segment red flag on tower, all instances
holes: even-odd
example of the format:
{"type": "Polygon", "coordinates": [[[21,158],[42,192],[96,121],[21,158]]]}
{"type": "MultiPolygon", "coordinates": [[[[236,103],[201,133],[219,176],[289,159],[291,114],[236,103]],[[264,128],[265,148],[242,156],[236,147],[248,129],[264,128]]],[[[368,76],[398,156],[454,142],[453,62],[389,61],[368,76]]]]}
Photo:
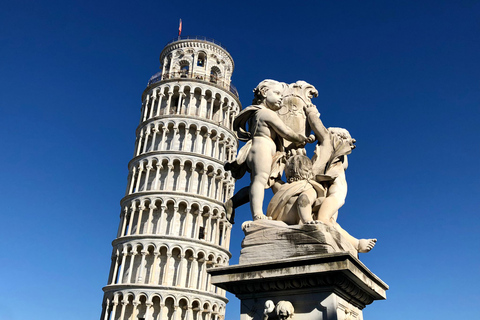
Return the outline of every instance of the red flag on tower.
{"type": "Polygon", "coordinates": [[[179,29],[178,36],[180,37],[182,30],[182,21],[180,18],[179,25],[179,29]]]}

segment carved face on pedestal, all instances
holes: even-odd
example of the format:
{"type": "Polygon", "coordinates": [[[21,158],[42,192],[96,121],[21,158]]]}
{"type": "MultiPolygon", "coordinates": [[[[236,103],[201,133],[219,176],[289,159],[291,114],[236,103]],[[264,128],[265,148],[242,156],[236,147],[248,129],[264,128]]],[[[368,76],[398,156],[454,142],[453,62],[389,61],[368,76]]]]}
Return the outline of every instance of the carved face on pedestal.
{"type": "Polygon", "coordinates": [[[281,311],[280,312],[278,315],[278,319],[281,320],[285,320],[290,319],[290,317],[288,313],[289,312],[281,311]]]}
{"type": "Polygon", "coordinates": [[[267,107],[272,110],[275,111],[279,110],[281,108],[282,98],[282,93],[283,89],[281,85],[279,83],[278,85],[274,85],[269,87],[266,91],[262,92],[262,94],[265,98],[264,102],[267,107]]]}
{"type": "Polygon", "coordinates": [[[276,310],[277,318],[280,320],[288,320],[293,319],[294,313],[294,308],[292,304],[288,301],[280,301],[276,306],[276,310]]]}

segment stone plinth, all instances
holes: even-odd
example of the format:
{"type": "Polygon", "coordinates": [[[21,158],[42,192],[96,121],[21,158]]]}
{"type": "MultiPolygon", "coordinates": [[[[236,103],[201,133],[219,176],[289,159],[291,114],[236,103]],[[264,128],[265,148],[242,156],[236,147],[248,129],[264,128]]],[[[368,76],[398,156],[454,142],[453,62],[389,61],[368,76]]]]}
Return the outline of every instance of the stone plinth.
{"type": "Polygon", "coordinates": [[[337,230],[322,223],[318,224],[304,225],[288,225],[282,221],[268,220],[258,220],[254,221],[248,221],[243,224],[242,228],[245,234],[239,260],[239,264],[245,264],[260,263],[269,260],[282,261],[287,258],[300,257],[338,252],[348,252],[356,257],[358,252],[337,230]]]}
{"type": "Polygon", "coordinates": [[[363,320],[362,309],[373,301],[386,299],[386,291],[389,287],[355,257],[348,253],[329,253],[323,254],[291,258],[275,261],[210,269],[211,279],[213,284],[234,294],[241,300],[241,320],[265,320],[278,319],[276,315],[264,315],[265,304],[269,299],[275,304],[283,300],[291,302],[294,308],[294,320],[363,320]]]}

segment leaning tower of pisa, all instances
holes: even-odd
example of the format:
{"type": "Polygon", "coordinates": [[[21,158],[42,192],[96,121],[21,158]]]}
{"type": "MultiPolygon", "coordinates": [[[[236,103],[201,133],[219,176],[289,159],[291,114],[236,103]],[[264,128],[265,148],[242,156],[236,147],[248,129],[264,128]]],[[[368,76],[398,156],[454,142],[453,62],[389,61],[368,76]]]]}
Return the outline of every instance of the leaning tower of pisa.
{"type": "Polygon", "coordinates": [[[176,39],[166,45],[160,55],[161,71],[151,77],[143,94],[140,123],[136,131],[136,144],[133,158],[128,165],[129,173],[126,194],[121,201],[121,213],[117,237],[113,242],[112,260],[108,283],[104,288],[103,310],[101,320],[173,319],[214,320],[224,319],[226,300],[224,290],[211,285],[207,269],[213,266],[227,266],[230,257],[229,248],[231,225],[226,219],[223,204],[233,193],[234,180],[223,168],[223,163],[235,157],[237,146],[236,136],[231,130],[233,119],[241,108],[236,89],[231,85],[231,77],[234,67],[233,59],[223,46],[212,40],[188,37],[176,39]]]}

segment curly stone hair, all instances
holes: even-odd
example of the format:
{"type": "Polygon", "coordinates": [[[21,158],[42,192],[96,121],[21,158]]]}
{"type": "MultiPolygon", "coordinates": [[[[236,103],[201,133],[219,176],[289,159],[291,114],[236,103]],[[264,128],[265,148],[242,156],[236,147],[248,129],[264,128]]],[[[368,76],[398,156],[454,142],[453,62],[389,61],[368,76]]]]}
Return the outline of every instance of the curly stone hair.
{"type": "Polygon", "coordinates": [[[282,83],[274,80],[268,79],[261,81],[253,91],[254,93],[254,98],[252,102],[252,105],[258,105],[262,103],[263,102],[265,98],[264,96],[267,91],[273,86],[280,85],[282,88],[282,90],[286,88],[286,87],[285,83],[282,83]]]}
{"type": "Polygon", "coordinates": [[[347,129],[336,127],[329,127],[328,130],[330,133],[335,134],[341,138],[344,139],[352,139],[351,135],[350,134],[347,129]]]}
{"type": "Polygon", "coordinates": [[[289,158],[286,165],[285,171],[286,177],[288,182],[292,182],[302,180],[313,179],[312,166],[312,162],[307,156],[303,155],[296,155],[289,158]]]}

